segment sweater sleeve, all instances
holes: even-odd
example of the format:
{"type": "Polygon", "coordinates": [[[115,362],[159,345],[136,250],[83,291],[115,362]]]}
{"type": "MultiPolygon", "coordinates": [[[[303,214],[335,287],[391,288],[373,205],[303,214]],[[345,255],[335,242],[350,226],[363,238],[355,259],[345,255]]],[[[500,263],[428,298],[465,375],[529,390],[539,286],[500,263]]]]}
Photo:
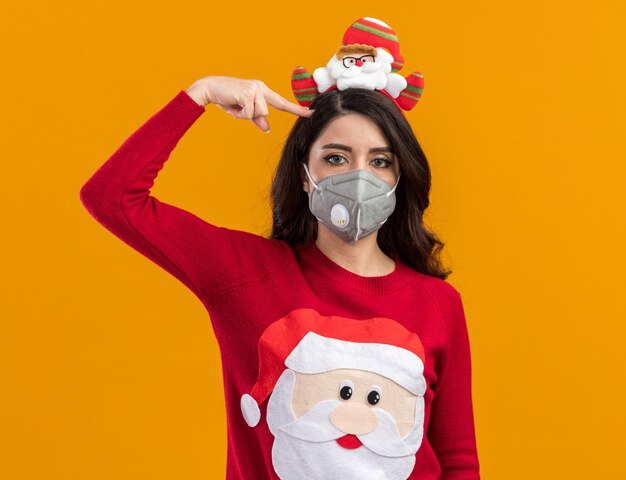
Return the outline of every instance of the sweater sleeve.
{"type": "Polygon", "coordinates": [[[455,289],[449,288],[450,295],[445,296],[447,300],[439,307],[445,322],[449,325],[449,346],[442,363],[434,389],[434,395],[429,422],[428,435],[431,445],[436,454],[442,469],[441,480],[480,480],[479,463],[476,444],[472,397],[470,344],[464,310],[460,294],[455,289]]]}
{"type": "Polygon", "coordinates": [[[88,180],[80,189],[80,200],[89,213],[102,225],[130,246],[163,268],[183,283],[202,301],[212,301],[214,296],[235,287],[251,275],[259,275],[264,266],[254,258],[272,257],[276,249],[285,249],[279,243],[251,233],[229,229],[211,224],[189,212],[158,200],[150,191],[159,172],[182,136],[206,109],[195,101],[182,89],[175,97],[134,132],[88,180]]]}

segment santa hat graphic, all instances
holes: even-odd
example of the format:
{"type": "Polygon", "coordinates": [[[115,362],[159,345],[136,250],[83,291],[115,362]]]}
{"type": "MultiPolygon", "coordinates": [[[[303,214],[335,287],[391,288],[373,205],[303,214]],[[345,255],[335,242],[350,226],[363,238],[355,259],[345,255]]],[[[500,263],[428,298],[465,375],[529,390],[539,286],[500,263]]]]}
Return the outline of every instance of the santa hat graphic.
{"type": "Polygon", "coordinates": [[[423,396],[427,388],[423,374],[424,364],[424,349],[419,337],[395,321],[384,317],[376,317],[363,320],[357,320],[334,315],[324,316],[309,308],[298,308],[270,325],[264,332],[259,341],[259,370],[257,379],[250,394],[246,393],[241,398],[242,414],[247,424],[252,427],[257,425],[261,416],[259,406],[268,398],[280,376],[286,368],[302,373],[319,373],[341,368],[364,370],[382,375],[394,381],[417,396],[423,396]]]}

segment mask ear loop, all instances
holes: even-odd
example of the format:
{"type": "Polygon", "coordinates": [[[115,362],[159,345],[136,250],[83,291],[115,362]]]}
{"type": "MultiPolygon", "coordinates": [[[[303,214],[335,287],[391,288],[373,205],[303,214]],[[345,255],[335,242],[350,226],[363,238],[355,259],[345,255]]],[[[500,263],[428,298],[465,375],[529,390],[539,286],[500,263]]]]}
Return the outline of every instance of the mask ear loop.
{"type": "MultiPolygon", "coordinates": [[[[398,177],[398,178],[395,185],[391,190],[391,191],[386,194],[387,197],[391,195],[396,189],[398,185],[401,176],[401,172],[399,172],[398,177]]],[[[378,225],[381,226],[389,219],[387,217],[385,220],[378,225]]]]}
{"type": "Polygon", "coordinates": [[[320,188],[314,181],[311,177],[311,176],[308,169],[307,164],[303,162],[303,165],[306,173],[309,179],[312,183],[314,187],[315,188],[319,190],[320,188]]]}
{"type": "Polygon", "coordinates": [[[401,176],[401,172],[399,172],[398,177],[398,178],[395,185],[386,195],[387,197],[391,195],[396,189],[398,185],[401,176]]]}

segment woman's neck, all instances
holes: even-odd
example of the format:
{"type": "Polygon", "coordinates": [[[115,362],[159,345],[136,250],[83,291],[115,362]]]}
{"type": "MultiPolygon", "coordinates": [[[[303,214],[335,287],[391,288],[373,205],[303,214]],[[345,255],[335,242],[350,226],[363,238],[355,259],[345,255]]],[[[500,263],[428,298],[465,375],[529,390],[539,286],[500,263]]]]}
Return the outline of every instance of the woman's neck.
{"type": "Polygon", "coordinates": [[[346,242],[338,237],[326,226],[318,222],[318,235],[315,243],[320,251],[326,255],[329,259],[349,271],[361,276],[381,276],[389,274],[393,272],[395,267],[395,260],[387,256],[379,247],[377,241],[377,236],[378,230],[352,244],[346,242]]]}

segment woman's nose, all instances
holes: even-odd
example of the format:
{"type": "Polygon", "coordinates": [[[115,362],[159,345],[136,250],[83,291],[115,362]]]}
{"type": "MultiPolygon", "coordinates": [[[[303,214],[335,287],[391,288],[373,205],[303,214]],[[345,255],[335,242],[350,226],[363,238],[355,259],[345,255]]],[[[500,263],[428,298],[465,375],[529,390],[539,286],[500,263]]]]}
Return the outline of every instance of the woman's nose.
{"type": "Polygon", "coordinates": [[[358,158],[353,161],[351,169],[356,170],[361,169],[366,170],[368,169],[368,165],[367,158],[362,159],[358,158]]]}

